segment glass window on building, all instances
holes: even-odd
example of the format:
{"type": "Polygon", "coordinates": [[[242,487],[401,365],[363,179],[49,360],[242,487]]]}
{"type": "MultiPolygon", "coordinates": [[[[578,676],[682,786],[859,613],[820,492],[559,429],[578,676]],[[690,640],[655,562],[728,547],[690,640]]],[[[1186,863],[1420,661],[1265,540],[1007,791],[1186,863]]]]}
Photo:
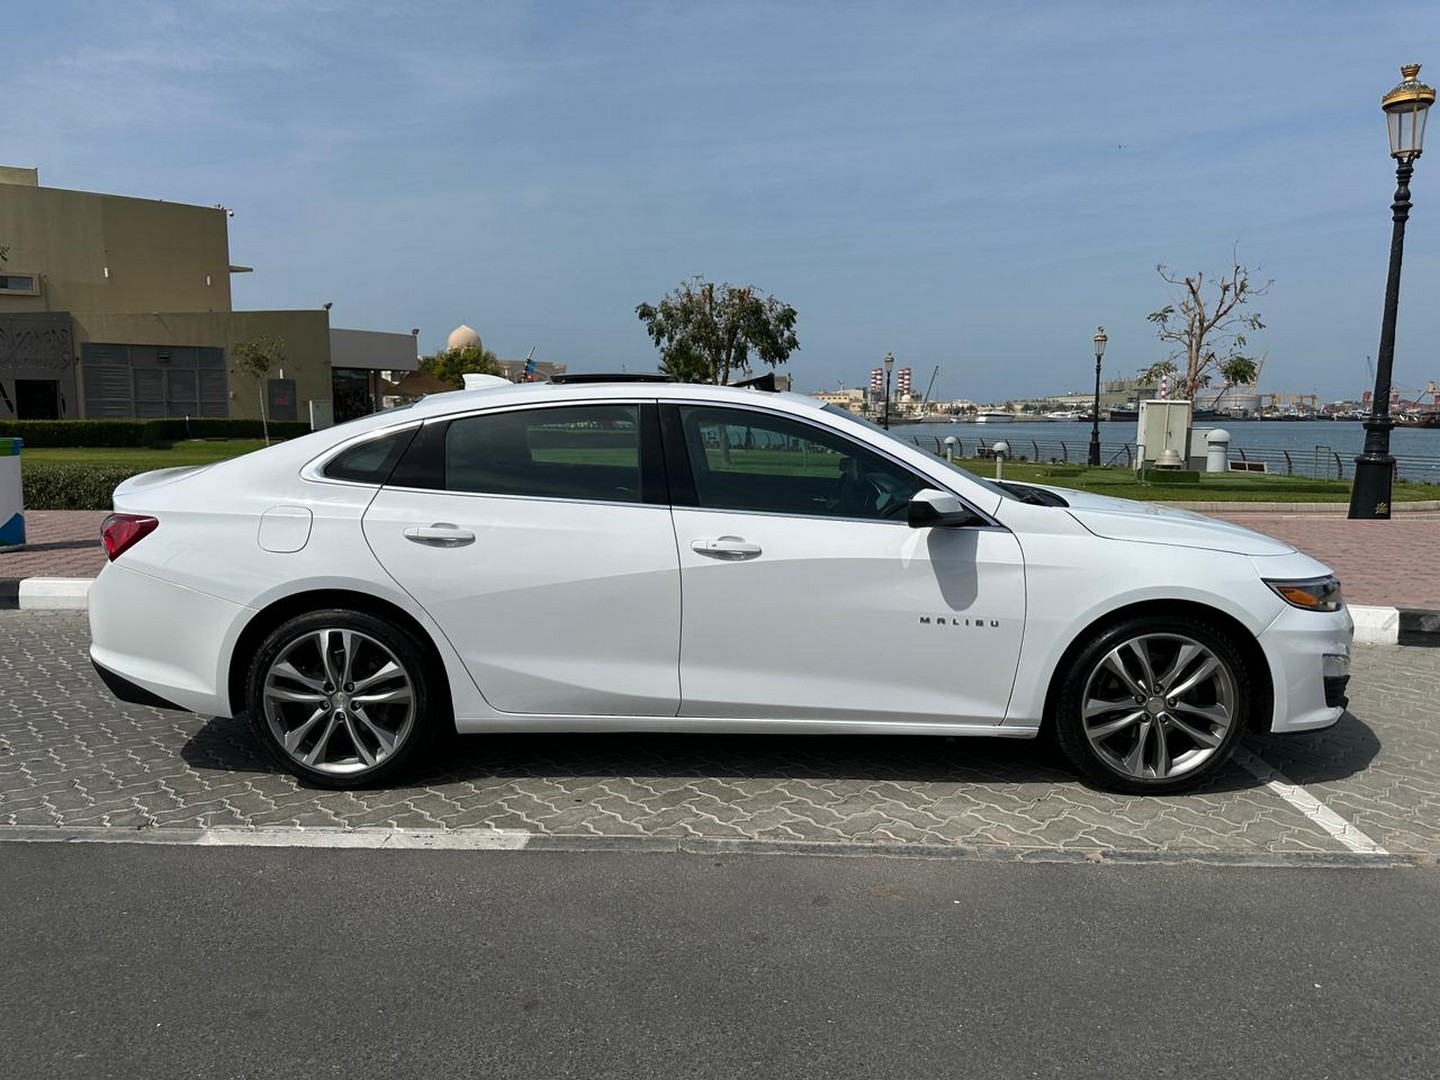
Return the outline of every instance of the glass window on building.
{"type": "Polygon", "coordinates": [[[366,415],[374,411],[371,389],[371,377],[374,373],[368,369],[341,367],[332,367],[332,394],[334,423],[340,423],[366,415]]]}

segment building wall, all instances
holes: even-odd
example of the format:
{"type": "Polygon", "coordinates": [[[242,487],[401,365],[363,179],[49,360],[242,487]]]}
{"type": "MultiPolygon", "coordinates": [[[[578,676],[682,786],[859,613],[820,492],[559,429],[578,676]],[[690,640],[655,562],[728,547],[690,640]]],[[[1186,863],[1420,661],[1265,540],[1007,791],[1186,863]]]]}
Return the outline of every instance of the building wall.
{"type": "Polygon", "coordinates": [[[68,313],[0,313],[0,419],[74,418],[79,415],[79,398],[77,394],[75,352],[72,339],[72,324],[68,313]],[[37,410],[34,392],[43,388],[42,398],[48,398],[49,410],[37,410]]]}
{"type": "Polygon", "coordinates": [[[412,371],[418,368],[415,336],[406,334],[336,328],[330,330],[330,359],[333,367],[347,367],[374,370],[412,371]]]}
{"type": "Polygon", "coordinates": [[[117,313],[143,311],[230,311],[231,303],[227,219],[223,209],[8,183],[0,173],[0,248],[6,249],[0,273],[39,275],[39,295],[0,295],[0,314],[24,311],[80,311],[117,313]]]}
{"type": "MultiPolygon", "coordinates": [[[[283,341],[285,358],[271,376],[294,379],[299,419],[306,419],[308,400],[329,401],[331,397],[330,334],[327,313],[322,310],[289,311],[195,312],[136,314],[73,313],[76,355],[81,355],[86,344],[195,346],[223,348],[229,387],[228,416],[238,418],[258,418],[260,414],[259,386],[254,379],[234,373],[233,350],[236,343],[268,336],[283,341]]],[[[79,398],[84,399],[84,365],[79,366],[79,398]]]]}

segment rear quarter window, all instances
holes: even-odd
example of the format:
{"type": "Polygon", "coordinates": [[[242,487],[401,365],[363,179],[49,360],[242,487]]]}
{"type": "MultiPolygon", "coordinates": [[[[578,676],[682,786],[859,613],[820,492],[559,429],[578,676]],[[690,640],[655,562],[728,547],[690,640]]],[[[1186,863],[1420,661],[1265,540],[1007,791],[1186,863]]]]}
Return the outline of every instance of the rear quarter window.
{"type": "Polygon", "coordinates": [[[418,428],[413,427],[389,433],[348,448],[330,460],[322,471],[327,478],[346,481],[382,485],[387,483],[396,465],[414,438],[418,428]]]}

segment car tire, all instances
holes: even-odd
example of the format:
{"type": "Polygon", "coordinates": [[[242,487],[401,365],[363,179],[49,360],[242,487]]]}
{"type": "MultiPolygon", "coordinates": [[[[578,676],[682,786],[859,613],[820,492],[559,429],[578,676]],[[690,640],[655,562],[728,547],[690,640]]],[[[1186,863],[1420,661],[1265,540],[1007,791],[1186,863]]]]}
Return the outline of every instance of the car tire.
{"type": "Polygon", "coordinates": [[[338,608],[313,611],[287,620],[267,634],[251,661],[246,682],[246,706],[252,732],[274,762],[309,785],[337,789],[377,786],[389,782],[422,758],[443,725],[444,694],[438,681],[442,676],[423,647],[410,632],[367,613],[338,608]]]}
{"type": "Polygon", "coordinates": [[[1132,618],[1108,629],[1079,652],[1063,677],[1053,721],[1054,733],[1065,756],[1083,775],[1105,789],[1125,793],[1162,794],[1193,788],[1227,762],[1251,718],[1253,683],[1240,650],[1229,635],[1202,621],[1181,617],[1132,618]]]}

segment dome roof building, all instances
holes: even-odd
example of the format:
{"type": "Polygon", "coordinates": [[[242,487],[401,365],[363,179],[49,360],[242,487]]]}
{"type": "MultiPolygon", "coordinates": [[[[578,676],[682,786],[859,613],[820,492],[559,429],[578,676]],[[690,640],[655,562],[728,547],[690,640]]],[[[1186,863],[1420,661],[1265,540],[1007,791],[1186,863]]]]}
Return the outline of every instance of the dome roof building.
{"type": "Polygon", "coordinates": [[[447,349],[451,350],[471,346],[478,348],[483,348],[481,338],[475,330],[467,325],[463,324],[451,332],[447,340],[447,349]]]}

